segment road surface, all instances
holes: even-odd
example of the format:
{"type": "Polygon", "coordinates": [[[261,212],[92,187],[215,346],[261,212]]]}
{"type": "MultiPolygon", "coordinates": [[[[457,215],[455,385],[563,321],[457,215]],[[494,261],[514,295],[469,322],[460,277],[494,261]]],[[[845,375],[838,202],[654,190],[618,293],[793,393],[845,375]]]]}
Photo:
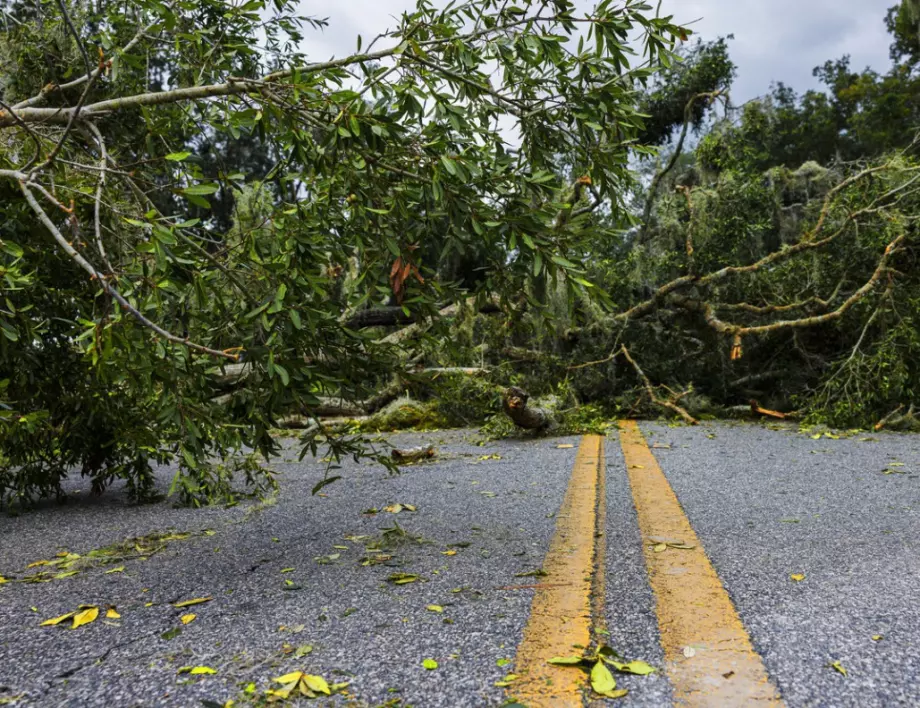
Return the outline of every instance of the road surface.
{"type": "MultiPolygon", "coordinates": [[[[715,423],[695,427],[624,423],[606,436],[509,440],[480,443],[474,430],[391,435],[394,446],[437,445],[437,461],[403,468],[396,477],[373,465],[347,463],[341,480],[311,496],[326,467],[321,461],[296,462],[295,448],[277,465],[281,490],[267,501],[193,510],[159,504],[131,507],[117,488],[97,500],[79,480],[71,481],[69,501],[0,519],[0,706],[199,706],[300,704],[282,695],[301,672],[324,678],[333,696],[318,695],[312,705],[429,707],[498,706],[744,706],[920,706],[920,436],[888,433],[823,434],[794,427],[715,423]],[[552,657],[592,657],[600,644],[615,650],[621,665],[638,659],[657,670],[645,676],[612,670],[621,699],[598,697],[584,669],[547,663],[552,657]],[[50,627],[43,621],[97,607],[98,617],[74,629],[73,615],[50,627]]],[[[172,472],[163,469],[159,481],[168,487],[172,472]]]]}

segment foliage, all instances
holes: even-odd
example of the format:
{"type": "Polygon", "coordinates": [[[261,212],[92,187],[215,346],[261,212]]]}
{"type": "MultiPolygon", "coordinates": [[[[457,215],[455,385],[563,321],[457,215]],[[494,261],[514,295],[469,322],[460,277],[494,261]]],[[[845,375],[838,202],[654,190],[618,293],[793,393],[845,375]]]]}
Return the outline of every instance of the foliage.
{"type": "MultiPolygon", "coordinates": [[[[603,200],[614,221],[625,219],[624,188],[631,180],[629,147],[643,129],[637,95],[687,33],[637,0],[600,2],[584,15],[568,0],[468,0],[443,9],[423,0],[400,17],[396,29],[367,42],[358,37],[354,54],[317,63],[303,53],[322,21],[297,15],[294,0],[223,3],[109,2],[64,4],[2,1],[8,17],[0,37],[0,202],[4,307],[0,315],[0,380],[4,381],[1,444],[8,458],[0,472],[0,502],[61,493],[60,481],[74,466],[93,479],[97,491],[114,479],[125,479],[138,499],[150,493],[150,465],[169,461],[179,466],[173,488],[185,498],[219,499],[231,491],[232,460],[248,449],[268,459],[278,450],[269,432],[280,415],[293,410],[309,415],[323,394],[363,398],[425,347],[425,337],[390,339],[351,320],[375,309],[426,327],[449,304],[499,302],[506,311],[541,308],[540,297],[521,294],[560,290],[567,301],[605,296],[583,277],[592,242],[607,232],[590,215],[603,200]],[[579,180],[574,187],[554,170],[562,154],[579,180]],[[227,379],[240,384],[230,397],[224,394],[227,379]]],[[[360,439],[331,439],[332,456],[362,453],[360,439]]],[[[272,483],[260,466],[248,465],[243,473],[254,483],[272,483]]]]}

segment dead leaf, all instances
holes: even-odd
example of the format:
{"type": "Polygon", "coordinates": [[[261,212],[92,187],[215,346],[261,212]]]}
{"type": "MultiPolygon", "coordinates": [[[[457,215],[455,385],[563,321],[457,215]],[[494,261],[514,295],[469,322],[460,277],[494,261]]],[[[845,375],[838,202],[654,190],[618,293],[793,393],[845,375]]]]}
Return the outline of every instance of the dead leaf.
{"type": "Polygon", "coordinates": [[[441,554],[447,556],[453,556],[457,554],[456,550],[450,549],[452,550],[442,551],[441,554]]]}
{"type": "Polygon", "coordinates": [[[843,667],[840,661],[833,661],[829,666],[841,674],[845,677],[849,676],[848,675],[847,668],[843,667]]]}
{"type": "Polygon", "coordinates": [[[217,674],[216,670],[207,666],[197,666],[195,667],[185,666],[178,669],[177,673],[187,673],[193,675],[202,675],[217,674]]]}
{"type": "Polygon", "coordinates": [[[438,613],[442,613],[444,612],[444,608],[440,605],[430,604],[431,605],[427,605],[426,609],[432,612],[438,613]]]}
{"type": "Polygon", "coordinates": [[[173,602],[173,606],[177,608],[182,608],[191,606],[211,601],[214,599],[211,595],[207,597],[197,598],[174,603],[173,602]]]}
{"type": "Polygon", "coordinates": [[[72,629],[75,629],[81,626],[94,622],[99,616],[99,608],[94,606],[92,607],[88,607],[75,615],[73,619],[72,629]]]}
{"type": "Polygon", "coordinates": [[[555,447],[558,449],[569,449],[574,448],[574,444],[560,444],[555,447]]]}
{"type": "Polygon", "coordinates": [[[616,681],[611,673],[603,661],[599,660],[594,665],[590,674],[590,678],[593,691],[598,694],[604,696],[609,696],[616,688],[616,681]]]}
{"type": "Polygon", "coordinates": [[[790,577],[793,581],[798,582],[803,581],[806,577],[804,573],[792,573],[794,574],[790,574],[790,577]]]}
{"type": "Polygon", "coordinates": [[[40,626],[54,626],[75,616],[76,612],[71,612],[66,614],[53,618],[43,621],[40,626]]]}
{"type": "Polygon", "coordinates": [[[388,581],[398,585],[412,583],[417,581],[421,578],[416,574],[402,573],[394,573],[387,577],[388,581]]]}
{"type": "Polygon", "coordinates": [[[192,613],[181,615],[180,620],[182,624],[186,625],[190,623],[196,619],[197,615],[192,613]]]}
{"type": "Polygon", "coordinates": [[[666,551],[669,545],[665,543],[658,543],[653,546],[653,552],[660,553],[666,551]]]}
{"type": "Polygon", "coordinates": [[[105,571],[104,574],[110,574],[124,572],[125,568],[124,566],[118,566],[118,567],[105,571]]]}
{"type": "Polygon", "coordinates": [[[687,658],[692,658],[696,655],[696,651],[693,647],[689,646],[684,646],[682,654],[687,658]]]}
{"type": "Polygon", "coordinates": [[[874,635],[870,638],[874,641],[879,641],[883,639],[884,637],[883,635],[879,634],[875,635],[874,635]]]}
{"type": "Polygon", "coordinates": [[[114,606],[110,606],[107,610],[106,614],[106,618],[111,619],[118,619],[122,616],[119,614],[114,606]]]}

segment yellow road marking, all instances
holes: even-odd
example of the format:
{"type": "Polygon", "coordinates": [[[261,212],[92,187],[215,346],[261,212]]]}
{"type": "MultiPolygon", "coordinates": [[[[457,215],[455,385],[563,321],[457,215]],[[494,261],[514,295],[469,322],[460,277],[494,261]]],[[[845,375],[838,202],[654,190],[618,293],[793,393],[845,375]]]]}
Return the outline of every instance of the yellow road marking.
{"type": "Polygon", "coordinates": [[[720,581],[678,500],[634,421],[623,421],[621,425],[621,442],[636,508],[650,581],[656,600],[656,610],[668,677],[672,685],[676,704],[696,708],[750,706],[756,700],[758,705],[784,706],[775,688],[771,683],[729,596],[720,581]],[[666,544],[693,546],[681,549],[666,544]]]}
{"type": "Polygon", "coordinates": [[[542,567],[549,574],[535,593],[528,622],[516,655],[515,672],[520,677],[509,690],[509,694],[528,708],[563,708],[583,706],[582,691],[587,682],[584,672],[568,667],[555,666],[547,663],[554,656],[582,655],[591,644],[592,612],[592,591],[596,579],[595,566],[598,557],[603,558],[603,549],[597,550],[597,507],[603,507],[604,499],[599,495],[604,473],[604,438],[596,435],[583,436],[562,506],[558,515],[556,529],[542,567]]]}

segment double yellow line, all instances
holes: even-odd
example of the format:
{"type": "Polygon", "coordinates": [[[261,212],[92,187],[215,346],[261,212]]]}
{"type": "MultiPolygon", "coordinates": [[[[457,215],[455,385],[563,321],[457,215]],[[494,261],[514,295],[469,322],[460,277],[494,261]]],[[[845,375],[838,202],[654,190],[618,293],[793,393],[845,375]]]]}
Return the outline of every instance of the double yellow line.
{"type": "MultiPolygon", "coordinates": [[[[635,422],[621,422],[620,440],[634,500],[657,617],[665,661],[664,670],[672,686],[675,705],[703,708],[757,705],[783,706],[733,605],[677,499],[635,422]]],[[[591,697],[583,672],[546,663],[553,657],[586,654],[604,624],[605,480],[604,437],[590,435],[583,437],[543,569],[547,574],[536,589],[531,612],[515,661],[515,671],[520,677],[508,692],[526,708],[563,708],[584,706],[591,697]]]]}

